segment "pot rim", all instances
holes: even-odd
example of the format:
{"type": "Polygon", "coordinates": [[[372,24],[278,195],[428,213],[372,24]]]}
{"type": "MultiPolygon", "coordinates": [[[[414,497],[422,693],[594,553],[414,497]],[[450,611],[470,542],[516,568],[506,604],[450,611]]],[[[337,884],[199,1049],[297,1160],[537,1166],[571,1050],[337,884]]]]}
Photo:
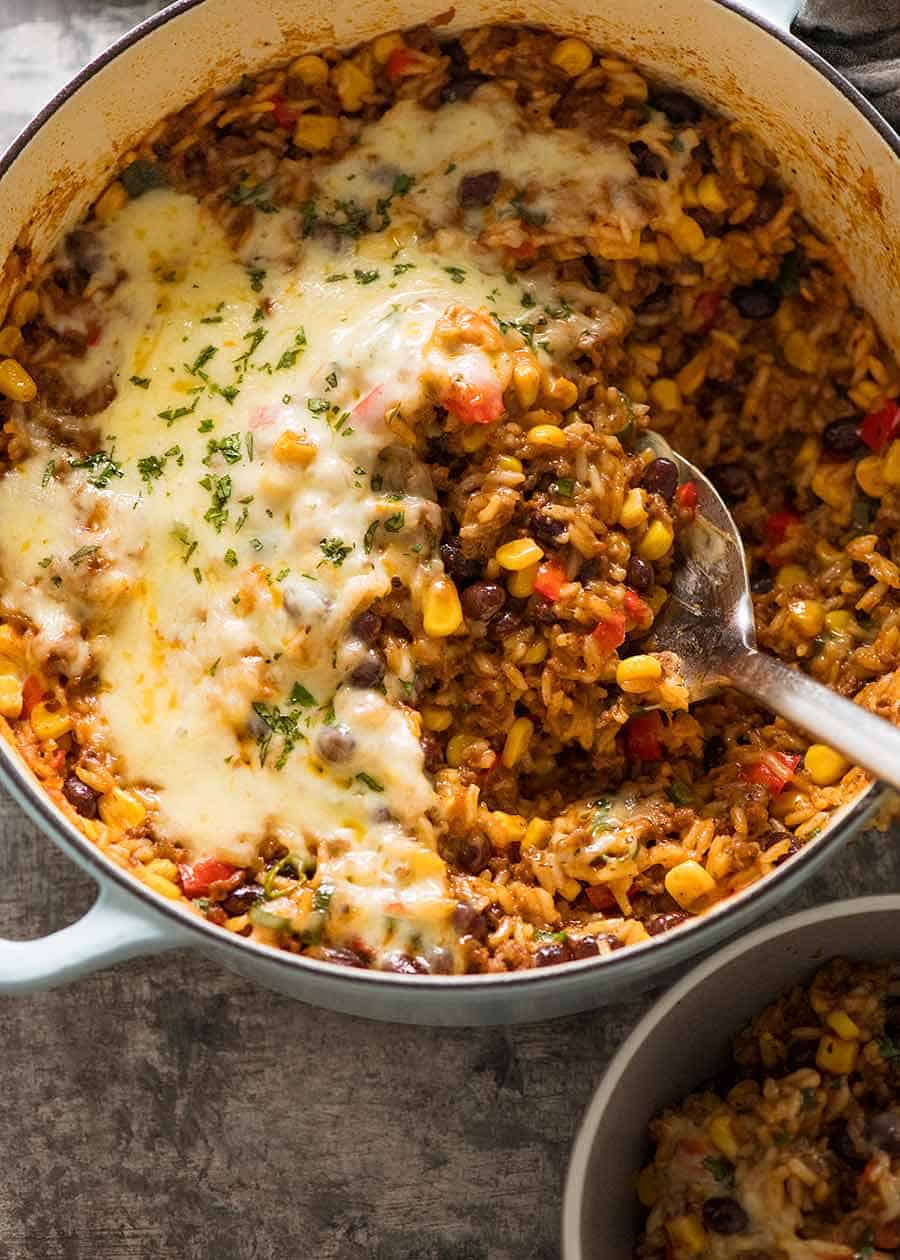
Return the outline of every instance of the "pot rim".
{"type": "Polygon", "coordinates": [[[829,925],[859,915],[885,912],[900,915],[900,893],[889,893],[827,902],[762,926],[723,947],[691,968],[687,974],[660,997],[642,1017],[611,1060],[584,1113],[570,1156],[563,1196],[561,1236],[563,1260],[581,1260],[583,1253],[581,1233],[582,1207],[587,1186],[587,1171],[594,1144],[608,1106],[637,1051],[655,1035],[660,1024],[679,1003],[723,969],[768,941],[789,937],[806,926],[820,922],[826,909],[829,925]]]}
{"type": "MultiPolygon", "coordinates": [[[[197,934],[212,947],[228,948],[274,966],[313,973],[348,987],[378,984],[423,991],[476,991],[495,988],[526,988],[550,979],[575,978],[591,971],[599,982],[605,969],[624,973],[652,949],[660,971],[713,945],[721,932],[721,920],[730,914],[747,913],[754,904],[761,914],[780,896],[782,883],[820,861],[862,824],[877,806],[883,788],[876,782],[858,796],[815,844],[805,846],[787,864],[677,930],[605,956],[521,971],[462,976],[419,976],[341,967],[302,955],[296,955],[227,932],[158,895],[110,860],[55,807],[12,747],[0,739],[0,782],[39,829],[92,873],[98,885],[110,880],[153,912],[197,934]]],[[[167,7],[137,24],[86,65],[29,122],[0,157],[1,180],[45,124],[90,79],[143,38],[207,0],[175,0],[167,7]]],[[[848,80],[800,40],[737,0],[709,0],[761,28],[825,76],[858,110],[900,159],[900,136],[848,80]]]]}

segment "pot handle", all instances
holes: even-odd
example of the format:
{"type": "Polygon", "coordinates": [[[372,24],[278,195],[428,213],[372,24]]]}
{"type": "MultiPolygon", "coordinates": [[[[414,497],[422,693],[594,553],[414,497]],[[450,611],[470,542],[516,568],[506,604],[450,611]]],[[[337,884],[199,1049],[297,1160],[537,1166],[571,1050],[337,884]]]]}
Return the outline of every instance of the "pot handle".
{"type": "Polygon", "coordinates": [[[186,944],[184,937],[171,923],[145,910],[112,885],[103,884],[97,899],[85,915],[74,923],[46,937],[23,941],[0,940],[0,993],[25,993],[66,984],[94,971],[137,956],[155,954],[186,944]]]}
{"type": "Polygon", "coordinates": [[[793,19],[797,16],[800,6],[800,0],[740,0],[739,6],[747,10],[750,14],[775,26],[781,31],[788,32],[793,19]]]}

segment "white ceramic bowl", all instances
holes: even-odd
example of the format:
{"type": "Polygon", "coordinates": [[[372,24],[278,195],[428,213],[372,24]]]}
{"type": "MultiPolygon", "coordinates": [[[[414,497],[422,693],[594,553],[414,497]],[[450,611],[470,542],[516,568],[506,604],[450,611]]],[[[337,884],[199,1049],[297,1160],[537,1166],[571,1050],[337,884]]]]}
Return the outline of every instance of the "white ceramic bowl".
{"type": "Polygon", "coordinates": [[[641,1215],[634,1188],[634,1174],[645,1163],[648,1154],[647,1123],[658,1110],[677,1101],[715,1075],[727,1062],[732,1037],[750,1018],[791,986],[809,977],[825,960],[837,955],[864,960],[900,960],[900,894],[856,899],[826,904],[759,929],[704,961],[672,988],[646,1014],[613,1059],[587,1111],[573,1149],[565,1191],[563,1213],[563,1260],[631,1260],[641,1215]]]}

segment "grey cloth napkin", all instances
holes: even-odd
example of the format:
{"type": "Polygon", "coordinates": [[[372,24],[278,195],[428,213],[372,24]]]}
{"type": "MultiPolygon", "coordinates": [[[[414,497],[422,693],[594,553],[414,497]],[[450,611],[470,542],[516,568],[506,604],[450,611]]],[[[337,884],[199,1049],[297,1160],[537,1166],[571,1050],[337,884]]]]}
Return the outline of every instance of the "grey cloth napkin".
{"type": "Polygon", "coordinates": [[[843,73],[900,132],[900,0],[805,0],[792,27],[794,33],[843,73]]]}

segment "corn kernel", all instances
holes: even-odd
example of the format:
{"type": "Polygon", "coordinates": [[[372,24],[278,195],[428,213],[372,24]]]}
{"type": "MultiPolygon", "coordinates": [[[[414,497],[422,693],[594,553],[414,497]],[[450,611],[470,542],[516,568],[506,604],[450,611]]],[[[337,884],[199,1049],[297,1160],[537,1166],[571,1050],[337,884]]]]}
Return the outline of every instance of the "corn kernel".
{"type": "Polygon", "coordinates": [[[675,381],[683,396],[690,396],[698,390],[706,380],[708,361],[708,353],[701,349],[675,376],[675,381]]]}
{"type": "Polygon", "coordinates": [[[852,629],[856,624],[855,619],[849,611],[845,610],[835,610],[826,614],[825,619],[825,628],[833,634],[838,635],[850,633],[852,629]]]}
{"type": "Polygon", "coordinates": [[[535,817],[529,822],[522,840],[522,850],[543,848],[552,833],[552,825],[549,821],[535,817]]]}
{"type": "Polygon", "coordinates": [[[528,647],[521,658],[521,663],[526,665],[539,664],[548,657],[548,648],[546,643],[543,639],[539,639],[528,647]]]}
{"type": "Polygon", "coordinates": [[[616,682],[621,689],[629,693],[638,694],[651,690],[662,677],[662,668],[657,658],[651,655],[639,654],[619,661],[616,668],[616,682]]]}
{"type": "Polygon", "coordinates": [[[873,454],[860,459],[857,463],[855,469],[856,480],[862,490],[871,497],[880,499],[886,494],[888,487],[884,474],[883,461],[879,456],[873,454]]]}
{"type": "Polygon", "coordinates": [[[158,858],[152,860],[146,864],[145,870],[153,872],[168,880],[176,882],[178,874],[178,869],[175,863],[171,860],[158,858]]]}
{"type": "Polygon", "coordinates": [[[124,208],[129,199],[125,186],[120,181],[113,181],[98,199],[94,206],[94,215],[102,223],[107,223],[124,208]]]}
{"type": "Polygon", "coordinates": [[[682,215],[675,221],[669,233],[673,242],[682,253],[689,255],[697,253],[705,245],[706,237],[699,223],[688,215],[682,215]]]}
{"type": "Polygon", "coordinates": [[[682,397],[681,390],[676,380],[669,378],[657,378],[650,386],[648,391],[650,400],[665,411],[678,411],[682,405],[682,397]]]}
{"type": "Polygon", "coordinates": [[[339,119],[330,115],[305,113],[297,119],[293,134],[293,142],[297,147],[310,152],[321,152],[330,148],[337,136],[340,129],[339,119]]]}
{"type": "Polygon", "coordinates": [[[36,384],[28,372],[14,359],[8,358],[0,361],[0,394],[18,402],[30,402],[35,398],[37,391],[36,384]]]}
{"type": "Polygon", "coordinates": [[[279,462],[292,464],[304,467],[310,464],[314,459],[317,453],[317,447],[304,436],[291,430],[286,430],[278,438],[274,444],[272,450],[273,458],[279,462]]]}
{"type": "Polygon", "coordinates": [[[404,47],[403,37],[399,33],[393,32],[376,37],[371,46],[372,53],[376,62],[382,65],[386,64],[392,53],[399,48],[404,47]]]}
{"type": "Polygon", "coordinates": [[[424,847],[411,855],[409,862],[412,873],[416,877],[425,879],[446,876],[446,866],[443,860],[437,852],[424,847]]]}
{"type": "Polygon", "coordinates": [[[823,565],[828,567],[841,558],[843,554],[842,551],[834,547],[824,539],[821,538],[816,541],[814,549],[817,560],[823,565]]]}
{"type": "Polygon", "coordinates": [[[791,814],[806,808],[809,804],[808,797],[798,789],[788,789],[780,794],[770,802],[769,808],[772,815],[780,821],[785,819],[791,814]]]}
{"type": "Polygon", "coordinates": [[[825,610],[823,605],[819,600],[805,599],[790,600],[788,607],[788,618],[791,625],[805,637],[812,639],[820,633],[824,626],[825,610]]]}
{"type": "Polygon", "coordinates": [[[289,76],[297,78],[307,86],[320,86],[325,83],[328,77],[328,66],[324,59],[314,54],[306,54],[295,60],[290,66],[288,72],[289,76]]]}
{"type": "Polygon", "coordinates": [[[671,1242],[678,1255],[702,1256],[706,1248],[706,1233],[698,1217],[686,1214],[673,1217],[666,1222],[665,1227],[671,1242]]]}
{"type": "Polygon", "coordinates": [[[816,1064],[819,1069],[833,1075],[847,1075],[854,1069],[858,1053],[858,1042],[845,1040],[827,1033],[820,1040],[816,1056],[816,1064]]]}
{"type": "Polygon", "coordinates": [[[354,113],[362,109],[366,97],[372,93],[374,86],[372,79],[355,65],[352,61],[344,60],[331,69],[331,79],[345,112],[354,113]]]}
{"type": "Polygon", "coordinates": [[[794,459],[794,466],[800,468],[809,467],[817,462],[820,448],[820,444],[816,438],[812,436],[808,436],[803,441],[794,459]]]}
{"type": "Polygon", "coordinates": [[[821,744],[813,744],[807,751],[805,758],[805,768],[814,782],[818,786],[829,786],[839,781],[850,767],[850,762],[842,755],[828,746],[821,744]]]}
{"type": "Polygon", "coordinates": [[[20,716],[23,702],[22,689],[22,684],[18,677],[4,673],[0,678],[0,715],[8,719],[14,719],[20,716]]]}
{"type": "Polygon", "coordinates": [[[40,300],[36,291],[32,289],[27,289],[20,292],[11,304],[9,319],[15,325],[20,327],[30,322],[38,313],[40,309],[40,300]]]}
{"type": "Polygon", "coordinates": [[[647,390],[639,378],[635,376],[631,376],[624,381],[623,386],[626,396],[634,402],[641,404],[647,403],[648,398],[647,390]]]}
{"type": "Polygon", "coordinates": [[[224,925],[225,929],[234,933],[241,933],[251,922],[248,913],[244,913],[227,918],[224,925]]]}
{"type": "Polygon", "coordinates": [[[30,725],[35,736],[40,740],[51,739],[58,739],[72,728],[72,721],[68,712],[60,710],[52,710],[43,702],[39,702],[32,710],[30,716],[30,725]]]}
{"type": "Polygon", "coordinates": [[[523,473],[523,464],[519,459],[513,456],[501,455],[497,459],[497,467],[505,472],[523,473]]]}
{"type": "Polygon", "coordinates": [[[434,705],[427,705],[422,708],[421,713],[422,723],[428,731],[438,732],[448,729],[452,722],[452,711],[446,708],[434,705]]]}
{"type": "Polygon", "coordinates": [[[783,348],[784,357],[789,365],[806,374],[811,374],[816,371],[819,360],[818,353],[814,344],[806,333],[799,329],[791,332],[786,339],[783,348]]]}
{"type": "Polygon", "coordinates": [[[432,637],[446,637],[455,633],[463,623],[463,615],[459,597],[455,584],[449,577],[443,576],[436,579],[427,590],[423,603],[423,620],[425,633],[432,637]]]}
{"type": "Polygon", "coordinates": [[[503,765],[507,768],[512,768],[520,761],[527,751],[534,731],[534,723],[528,718],[518,718],[513,723],[507,735],[501,757],[503,765]]]}
{"type": "Polygon", "coordinates": [[[464,451],[468,453],[473,453],[485,445],[488,440],[488,434],[483,425],[470,425],[462,432],[461,443],[464,451]]]}
{"type": "Polygon", "coordinates": [[[591,48],[583,41],[575,38],[567,38],[560,41],[554,50],[550,59],[553,65],[560,69],[569,77],[576,77],[582,74],[592,65],[593,55],[591,48]]]}
{"type": "Polygon", "coordinates": [[[478,737],[471,734],[457,733],[448,739],[446,750],[446,761],[453,768],[459,768],[465,758],[466,753],[470,746],[475,743],[478,737]]]}
{"type": "Polygon", "coordinates": [[[900,440],[893,440],[889,446],[883,462],[883,477],[889,486],[900,486],[900,440]]]}
{"type": "Polygon", "coordinates": [[[0,330],[0,357],[15,356],[21,351],[24,345],[24,339],[20,329],[14,325],[10,324],[0,330]]]}
{"type": "Polygon", "coordinates": [[[578,388],[572,381],[565,377],[560,376],[553,379],[544,389],[544,401],[549,405],[560,410],[565,411],[574,406],[578,398],[578,388]]]}
{"type": "Polygon", "coordinates": [[[706,174],[700,180],[697,186],[697,197],[700,204],[704,209],[714,213],[724,212],[727,208],[727,202],[723,194],[717,177],[713,174],[706,174]]]}
{"type": "Polygon", "coordinates": [[[154,891],[170,900],[177,900],[181,898],[181,892],[177,885],[170,880],[150,870],[144,870],[142,874],[142,881],[154,891]]]}
{"type": "Polygon", "coordinates": [[[862,1039],[862,1031],[852,1018],[843,1010],[837,1009],[830,1012],[826,1017],[826,1023],[843,1041],[858,1041],[862,1039]]]}
{"type": "Polygon", "coordinates": [[[535,563],[524,569],[511,572],[507,580],[507,589],[514,598],[527,599],[534,590],[534,585],[539,565],[535,563]]]}
{"type": "Polygon", "coordinates": [[[528,432],[528,442],[539,448],[550,449],[565,449],[567,442],[566,436],[562,428],[556,425],[542,424],[536,426],[528,432]]]}
{"type": "Polygon", "coordinates": [[[542,378],[540,368],[532,356],[526,352],[521,352],[516,354],[514,361],[512,378],[514,391],[520,406],[525,410],[532,408],[537,400],[540,390],[542,378]]]}
{"type": "Polygon", "coordinates": [[[714,1146],[728,1158],[733,1160],[739,1154],[739,1146],[732,1127],[731,1118],[726,1112],[720,1112],[712,1117],[707,1126],[707,1133],[714,1146]]]}
{"type": "Polygon", "coordinates": [[[672,528],[664,522],[658,519],[652,521],[646,533],[639,543],[637,549],[640,556],[644,559],[651,561],[657,561],[669,552],[672,546],[674,536],[672,528]]]}
{"type": "Polygon", "coordinates": [[[649,1164],[642,1169],[637,1180],[637,1192],[639,1200],[645,1208],[652,1208],[658,1199],[660,1191],[655,1165],[649,1164]]]}
{"type": "Polygon", "coordinates": [[[492,837],[504,847],[522,838],[526,829],[526,820],[521,816],[508,813],[499,810],[491,811],[491,827],[492,837]]]}
{"type": "Polygon", "coordinates": [[[140,825],[146,816],[146,808],[137,798],[117,787],[101,797],[99,803],[100,816],[107,825],[127,829],[140,825]]]}
{"type": "Polygon", "coordinates": [[[715,881],[701,865],[693,860],[686,860],[671,868],[665,876],[665,888],[682,909],[686,909],[715,889],[715,881]]]}
{"type": "Polygon", "coordinates": [[[498,548],[494,557],[500,566],[509,571],[520,571],[537,563],[543,558],[544,552],[533,539],[527,538],[521,538],[507,543],[498,548]]]}
{"type": "Polygon", "coordinates": [[[633,487],[626,494],[619,517],[619,523],[626,529],[638,528],[647,522],[647,513],[644,506],[645,492],[639,487],[633,487]]]}
{"type": "Polygon", "coordinates": [[[699,203],[696,184],[687,181],[682,185],[681,194],[681,198],[682,206],[689,209],[698,207],[699,203]]]}
{"type": "Polygon", "coordinates": [[[787,590],[810,582],[810,575],[804,568],[795,564],[787,564],[780,567],[775,576],[775,585],[779,588],[787,590]]]}
{"type": "Polygon", "coordinates": [[[646,241],[640,243],[638,257],[640,262],[650,267],[654,267],[658,265],[660,260],[659,247],[654,241],[646,241]]]}

